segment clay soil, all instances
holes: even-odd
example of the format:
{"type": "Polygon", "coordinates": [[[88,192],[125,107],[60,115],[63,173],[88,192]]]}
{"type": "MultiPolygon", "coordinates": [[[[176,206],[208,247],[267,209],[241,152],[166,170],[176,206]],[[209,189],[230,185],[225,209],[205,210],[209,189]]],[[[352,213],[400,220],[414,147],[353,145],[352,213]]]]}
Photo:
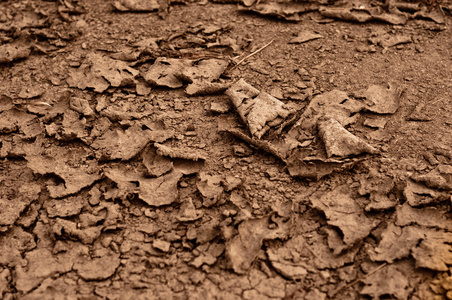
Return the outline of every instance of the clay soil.
{"type": "MultiPolygon", "coordinates": [[[[437,19],[425,15],[398,22],[376,19],[360,22],[327,15],[321,10],[353,5],[339,1],[310,1],[314,9],[296,14],[297,21],[285,20],[295,14],[278,12],[272,16],[248,11],[249,7],[236,3],[146,1],[154,6],[144,12],[118,10],[118,4],[128,1],[70,0],[1,1],[0,6],[0,299],[427,299],[452,299],[452,223],[450,211],[452,184],[452,5],[447,1],[410,1],[406,7],[436,13],[437,19]],[[246,89],[230,87],[241,79],[274,102],[245,108],[232,100],[246,89]],[[262,126],[252,127],[251,109],[262,126]],[[209,88],[192,92],[198,85],[209,88]]],[[[389,9],[376,0],[373,7],[389,9]]],[[[288,7],[305,2],[287,2],[288,7]]]]}

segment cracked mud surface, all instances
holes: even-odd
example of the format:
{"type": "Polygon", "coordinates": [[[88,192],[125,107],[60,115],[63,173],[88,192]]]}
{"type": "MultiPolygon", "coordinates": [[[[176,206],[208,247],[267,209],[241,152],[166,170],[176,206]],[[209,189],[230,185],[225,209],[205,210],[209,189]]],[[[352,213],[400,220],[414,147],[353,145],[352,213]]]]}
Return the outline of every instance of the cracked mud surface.
{"type": "Polygon", "coordinates": [[[420,299],[452,299],[452,224],[450,211],[452,184],[452,41],[451,1],[372,1],[317,1],[258,3],[251,1],[214,2],[22,0],[0,2],[0,299],[420,299]]]}

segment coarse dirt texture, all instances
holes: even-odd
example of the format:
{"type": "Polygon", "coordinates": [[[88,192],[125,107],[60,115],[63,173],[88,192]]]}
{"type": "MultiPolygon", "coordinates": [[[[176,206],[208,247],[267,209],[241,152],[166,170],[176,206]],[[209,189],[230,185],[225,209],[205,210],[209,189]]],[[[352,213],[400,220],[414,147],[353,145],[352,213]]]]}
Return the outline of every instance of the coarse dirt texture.
{"type": "Polygon", "coordinates": [[[290,2],[218,1],[186,2],[182,1],[0,0],[0,299],[444,299],[452,299],[452,234],[451,205],[452,179],[452,1],[306,1],[290,2]]]}

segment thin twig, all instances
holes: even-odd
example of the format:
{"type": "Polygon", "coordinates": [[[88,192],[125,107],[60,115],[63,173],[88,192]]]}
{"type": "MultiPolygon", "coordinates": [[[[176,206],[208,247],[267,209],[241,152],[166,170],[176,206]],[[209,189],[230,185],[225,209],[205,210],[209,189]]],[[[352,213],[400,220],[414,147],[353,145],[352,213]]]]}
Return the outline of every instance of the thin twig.
{"type": "Polygon", "coordinates": [[[388,264],[386,262],[384,263],[373,270],[365,275],[361,278],[357,279],[349,284],[339,288],[330,295],[328,296],[333,297],[341,291],[349,288],[361,281],[367,277],[373,274],[383,268],[388,264]]]}
{"type": "Polygon", "coordinates": [[[255,55],[263,50],[271,44],[272,44],[274,40],[271,40],[271,41],[259,49],[253,52],[242,59],[230,70],[234,69],[243,62],[247,59],[255,55]]]}
{"type": "Polygon", "coordinates": [[[219,131],[229,133],[241,139],[249,144],[254,146],[275,156],[280,159],[284,162],[286,162],[285,157],[280,151],[268,142],[267,141],[259,140],[252,138],[248,136],[244,133],[238,130],[234,129],[222,129],[219,131]]]}

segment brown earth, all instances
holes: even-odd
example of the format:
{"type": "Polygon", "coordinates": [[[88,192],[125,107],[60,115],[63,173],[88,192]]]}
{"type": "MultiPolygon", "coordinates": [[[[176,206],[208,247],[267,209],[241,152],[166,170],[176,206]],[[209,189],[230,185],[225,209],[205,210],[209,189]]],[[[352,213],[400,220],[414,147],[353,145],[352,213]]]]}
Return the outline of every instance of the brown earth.
{"type": "Polygon", "coordinates": [[[264,4],[245,1],[238,3],[141,1],[43,1],[0,1],[0,208],[0,299],[452,299],[452,223],[450,210],[452,185],[452,46],[450,1],[395,2],[361,1],[307,1],[264,4]],[[146,11],[120,11],[135,3],[145,4],[146,11]]]}

